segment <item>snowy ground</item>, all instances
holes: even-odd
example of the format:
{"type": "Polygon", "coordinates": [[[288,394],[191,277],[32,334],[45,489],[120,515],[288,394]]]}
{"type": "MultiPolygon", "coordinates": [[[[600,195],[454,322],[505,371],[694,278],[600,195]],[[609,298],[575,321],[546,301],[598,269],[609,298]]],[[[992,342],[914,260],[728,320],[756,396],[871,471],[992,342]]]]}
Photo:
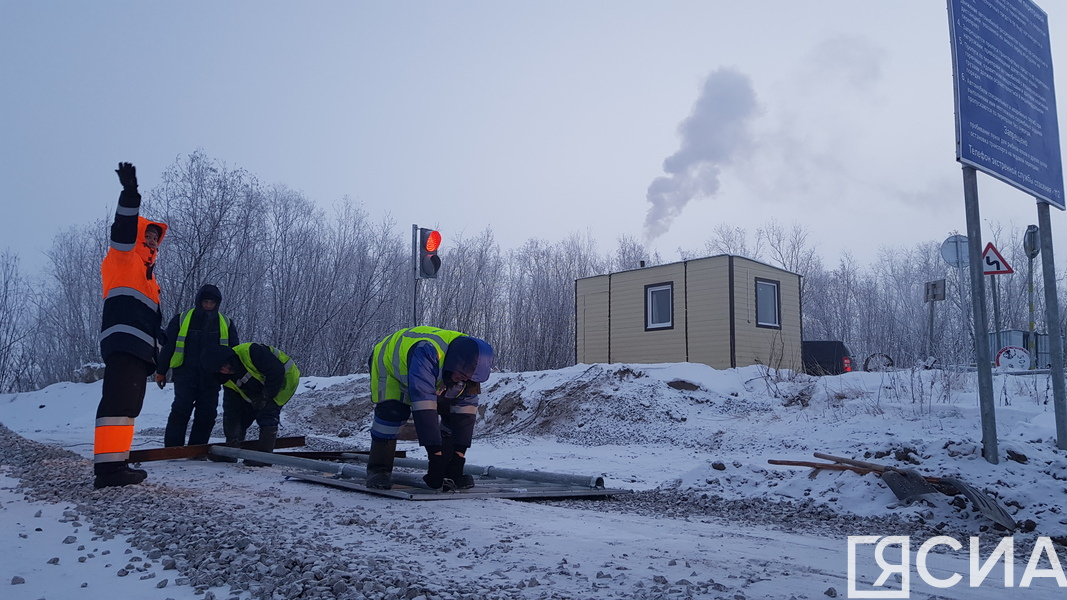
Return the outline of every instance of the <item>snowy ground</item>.
{"type": "MultiPolygon", "coordinates": [[[[693,364],[625,365],[580,365],[550,372],[494,374],[487,385],[470,464],[605,477],[607,487],[633,491],[606,499],[523,502],[503,499],[408,502],[285,479],[286,468],[181,460],[144,463],[150,477],[144,485],[97,491],[91,485],[92,424],[101,384],[58,384],[33,393],[0,396],[0,532],[0,599],[207,598],[818,598],[849,596],[849,536],[910,536],[909,567],[885,584],[916,598],[1061,598],[1067,585],[1066,451],[1058,450],[1048,376],[995,376],[1000,463],[992,465],[981,457],[981,427],[974,374],[939,371],[902,371],[815,378],[753,367],[721,371],[693,364]],[[957,496],[904,506],[875,475],[824,472],[811,479],[811,469],[768,465],[768,459],[812,460],[815,451],[960,478],[1000,501],[1017,523],[1011,572],[997,561],[977,587],[970,587],[970,536],[978,538],[981,563],[1009,534],[957,496]],[[938,534],[960,541],[959,552],[940,545],[919,568],[919,545],[938,534]],[[929,582],[957,573],[963,581],[937,589],[929,582]]],[[[366,376],[304,379],[301,391],[283,410],[282,435],[305,435],[314,449],[367,448],[370,410],[366,376]]],[[[172,390],[151,387],[136,428],[135,447],[160,447],[172,390]]],[[[857,591],[881,591],[872,545],[859,545],[854,553],[857,591]]],[[[901,563],[899,545],[885,552],[888,564],[901,563]]],[[[425,456],[413,442],[400,442],[413,458],[425,456]]]]}

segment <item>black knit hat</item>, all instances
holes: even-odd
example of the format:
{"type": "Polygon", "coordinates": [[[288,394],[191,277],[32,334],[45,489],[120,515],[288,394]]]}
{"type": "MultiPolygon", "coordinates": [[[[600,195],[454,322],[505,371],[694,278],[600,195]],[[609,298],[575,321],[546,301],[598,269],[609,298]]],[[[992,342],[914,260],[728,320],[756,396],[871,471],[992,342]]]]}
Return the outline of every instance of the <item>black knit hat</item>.
{"type": "Polygon", "coordinates": [[[222,298],[221,291],[214,285],[210,284],[206,284],[201,287],[196,296],[194,305],[199,306],[203,300],[214,300],[217,304],[221,304],[222,298]]]}

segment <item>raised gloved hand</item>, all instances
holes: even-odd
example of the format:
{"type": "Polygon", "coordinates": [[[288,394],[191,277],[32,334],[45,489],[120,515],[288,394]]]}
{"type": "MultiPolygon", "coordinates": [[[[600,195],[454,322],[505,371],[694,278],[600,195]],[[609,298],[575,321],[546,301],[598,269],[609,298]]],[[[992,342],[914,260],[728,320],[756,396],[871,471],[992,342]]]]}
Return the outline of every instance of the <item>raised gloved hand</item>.
{"type": "Polygon", "coordinates": [[[445,472],[447,468],[449,457],[442,453],[434,454],[428,447],[428,472],[423,478],[426,485],[432,489],[441,490],[445,482],[445,472]]]}
{"type": "Polygon", "coordinates": [[[158,373],[155,376],[155,380],[157,385],[160,389],[164,389],[166,385],[166,375],[158,373]]]}
{"type": "Polygon", "coordinates": [[[138,185],[136,177],[136,173],[134,165],[125,162],[123,163],[119,163],[116,173],[117,173],[124,190],[136,191],[138,185]]]}

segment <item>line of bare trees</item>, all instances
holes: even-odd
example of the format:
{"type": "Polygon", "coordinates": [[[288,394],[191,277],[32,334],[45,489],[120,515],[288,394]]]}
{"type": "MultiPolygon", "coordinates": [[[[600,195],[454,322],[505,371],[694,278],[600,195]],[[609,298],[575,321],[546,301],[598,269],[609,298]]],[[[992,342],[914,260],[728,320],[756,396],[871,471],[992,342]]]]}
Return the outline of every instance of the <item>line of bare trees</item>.
{"type": "MultiPolygon", "coordinates": [[[[667,262],[632,237],[619,238],[616,250],[601,254],[591,236],[575,234],[555,244],[532,238],[520,248],[502,252],[490,228],[470,237],[450,237],[442,253],[444,266],[439,279],[416,281],[412,273],[410,229],[385,216],[373,218],[364,206],[345,200],[328,213],[300,193],[279,185],[265,186],[249,173],[197,152],[175,161],[163,174],[161,186],[144,192],[143,214],[169,224],[156,272],[163,288],[164,320],[189,307],[199,286],[212,282],[224,292],[222,311],[237,322],[242,339],[275,345],[293,356],[305,374],[327,376],[364,372],[371,346],[393,330],[419,323],[460,330],[489,340],[497,351],[497,365],[504,370],[525,371],[559,368],[574,363],[574,279],[667,262]]],[[[805,339],[844,339],[859,358],[875,351],[891,355],[899,366],[924,363],[931,353],[947,363],[972,361],[973,338],[967,318],[966,273],[961,294],[960,273],[941,259],[939,242],[922,243],[911,249],[885,248],[873,266],[862,267],[847,254],[833,267],[826,268],[805,228],[771,221],[753,233],[720,224],[700,254],[679,250],[680,259],[730,252],[801,273],[805,339]],[[929,306],[922,301],[925,282],[947,279],[947,300],[936,305],[933,338],[929,338],[929,306]]],[[[0,392],[24,391],[71,379],[76,371],[99,360],[97,341],[101,304],[99,266],[106,249],[109,221],[103,220],[57,234],[42,272],[27,275],[10,249],[0,255],[0,392]]],[[[1026,329],[1030,319],[1021,232],[995,228],[991,239],[1019,273],[995,278],[1000,297],[1002,329],[1026,329]]],[[[1034,293],[1039,331],[1043,329],[1043,293],[1038,275],[1034,293]]]]}

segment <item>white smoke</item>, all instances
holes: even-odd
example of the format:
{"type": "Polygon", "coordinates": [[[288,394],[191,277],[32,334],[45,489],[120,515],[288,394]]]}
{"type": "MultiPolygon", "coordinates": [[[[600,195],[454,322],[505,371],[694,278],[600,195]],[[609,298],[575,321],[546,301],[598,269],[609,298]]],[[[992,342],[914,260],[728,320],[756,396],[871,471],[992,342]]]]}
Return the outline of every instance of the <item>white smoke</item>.
{"type": "Polygon", "coordinates": [[[665,176],[656,178],[649,186],[646,197],[650,205],[645,222],[645,239],[650,241],[667,232],[675,219],[691,199],[713,195],[718,191],[720,168],[726,165],[752,142],[748,123],[757,113],[757,100],[749,78],[738,71],[723,68],[711,73],[706,80],[691,113],[677,128],[681,138],[681,148],[664,161],[665,176]]]}

